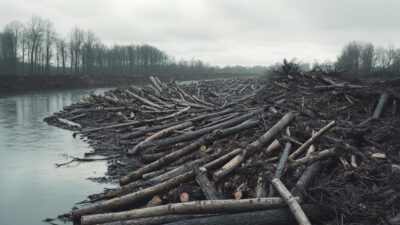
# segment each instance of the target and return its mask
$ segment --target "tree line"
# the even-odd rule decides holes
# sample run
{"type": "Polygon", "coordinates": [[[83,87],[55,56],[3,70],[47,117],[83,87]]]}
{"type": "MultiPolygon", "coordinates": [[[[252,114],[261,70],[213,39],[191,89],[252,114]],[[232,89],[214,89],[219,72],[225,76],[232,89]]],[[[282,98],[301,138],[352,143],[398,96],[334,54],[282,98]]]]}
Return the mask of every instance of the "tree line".
{"type": "Polygon", "coordinates": [[[376,75],[379,76],[400,76],[400,49],[395,47],[394,45],[390,45],[387,47],[376,47],[371,43],[365,43],[353,41],[344,46],[334,65],[335,69],[346,74],[347,75],[356,77],[376,75]]]}
{"type": "Polygon", "coordinates": [[[115,45],[109,46],[105,45],[102,41],[95,33],[90,30],[86,31],[76,27],[72,29],[66,38],[57,33],[52,22],[49,20],[33,16],[29,22],[25,23],[18,21],[14,21],[7,24],[0,32],[0,75],[56,75],[60,74],[85,75],[99,74],[112,75],[200,75],[227,74],[261,74],[265,72],[265,67],[259,66],[253,67],[233,66],[221,67],[211,66],[199,60],[193,60],[187,61],[183,60],[177,61],[165,52],[155,47],[145,44],[115,45]]]}

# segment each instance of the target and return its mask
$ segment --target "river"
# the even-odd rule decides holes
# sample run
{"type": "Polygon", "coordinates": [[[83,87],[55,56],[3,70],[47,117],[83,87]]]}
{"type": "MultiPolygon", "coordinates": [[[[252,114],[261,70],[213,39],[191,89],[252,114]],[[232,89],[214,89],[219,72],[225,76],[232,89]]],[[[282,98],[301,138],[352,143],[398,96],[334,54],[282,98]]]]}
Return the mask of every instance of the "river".
{"type": "Polygon", "coordinates": [[[95,162],[76,164],[66,167],[55,168],[55,163],[68,162],[66,155],[82,157],[84,153],[90,151],[88,144],[78,138],[74,139],[71,132],[48,125],[43,122],[43,118],[61,110],[64,106],[69,105],[87,96],[90,92],[98,93],[105,92],[106,88],[99,89],[71,90],[52,92],[45,92],[5,96],[0,96],[0,225],[24,225],[49,224],[41,221],[49,217],[53,218],[60,214],[68,212],[74,204],[85,199],[90,194],[101,192],[106,187],[110,185],[95,183],[85,178],[101,176],[106,172],[106,162],[95,162]]]}

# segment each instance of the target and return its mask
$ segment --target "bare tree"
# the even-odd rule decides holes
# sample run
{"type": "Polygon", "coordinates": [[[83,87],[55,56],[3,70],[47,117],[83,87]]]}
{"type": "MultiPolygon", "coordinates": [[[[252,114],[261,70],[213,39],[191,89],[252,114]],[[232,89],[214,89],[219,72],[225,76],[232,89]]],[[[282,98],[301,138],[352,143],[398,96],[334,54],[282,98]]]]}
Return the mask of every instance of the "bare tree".
{"type": "Polygon", "coordinates": [[[365,74],[370,74],[373,70],[374,69],[376,60],[375,51],[374,45],[372,43],[368,43],[363,46],[361,52],[361,61],[362,69],[365,74]]]}
{"type": "Polygon", "coordinates": [[[53,56],[53,52],[52,49],[54,44],[56,40],[56,34],[54,30],[52,22],[48,20],[47,20],[45,21],[44,22],[44,32],[45,58],[45,72],[48,76],[50,73],[50,62],[53,56]]]}
{"type": "Polygon", "coordinates": [[[39,50],[41,47],[41,43],[42,43],[45,30],[44,24],[45,24],[44,20],[39,17],[32,17],[31,21],[27,25],[29,41],[30,43],[30,64],[31,68],[30,69],[30,73],[33,74],[38,71],[37,70],[38,56],[39,50]]]}

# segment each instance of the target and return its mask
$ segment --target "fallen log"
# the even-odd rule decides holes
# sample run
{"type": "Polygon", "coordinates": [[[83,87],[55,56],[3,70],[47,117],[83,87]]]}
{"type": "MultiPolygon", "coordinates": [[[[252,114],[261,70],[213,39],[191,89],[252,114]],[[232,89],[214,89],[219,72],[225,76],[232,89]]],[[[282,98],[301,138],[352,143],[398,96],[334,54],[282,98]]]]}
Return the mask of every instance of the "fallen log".
{"type": "Polygon", "coordinates": [[[262,148],[264,146],[269,142],[291,122],[296,118],[293,113],[289,112],[283,117],[269,130],[263,135],[243,150],[242,153],[236,156],[227,163],[219,170],[213,173],[213,178],[215,182],[226,176],[236,169],[242,163],[243,163],[247,156],[262,148]]]}
{"type": "Polygon", "coordinates": [[[299,224],[300,225],[311,225],[311,224],[307,217],[305,213],[302,209],[298,201],[289,191],[280,180],[279,178],[274,178],[271,182],[272,184],[288,205],[294,216],[299,224]]]}
{"type": "Polygon", "coordinates": [[[204,167],[200,168],[197,164],[194,164],[192,167],[193,172],[196,178],[196,180],[199,185],[200,186],[203,193],[207,200],[214,200],[221,199],[221,197],[219,193],[217,191],[214,186],[210,181],[207,176],[206,170],[204,167]]]}
{"type": "MultiPolygon", "coordinates": [[[[273,209],[276,208],[281,208],[285,206],[285,201],[281,198],[251,198],[253,199],[231,200],[212,200],[196,201],[181,203],[177,203],[159,206],[144,208],[121,212],[101,214],[82,216],[81,221],[81,225],[87,225],[127,220],[133,219],[168,215],[191,214],[228,213],[273,209]]],[[[298,198],[294,200],[299,200],[298,198]]]]}
{"type": "MultiPolygon", "coordinates": [[[[274,178],[276,178],[281,179],[283,175],[288,159],[292,145],[291,143],[287,142],[285,146],[284,150],[279,161],[278,166],[275,172],[274,178]]],[[[270,184],[269,188],[269,192],[268,197],[273,197],[275,194],[274,188],[272,184],[270,184]]]]}
{"type": "MultiPolygon", "coordinates": [[[[298,225],[297,221],[291,212],[289,208],[284,208],[280,209],[272,209],[260,211],[252,212],[247,212],[231,214],[220,215],[212,216],[201,218],[197,218],[185,220],[180,220],[164,224],[167,225],[216,225],[214,224],[223,225],[270,225],[298,225]]],[[[323,224],[322,221],[329,221],[332,217],[332,213],[325,209],[307,204],[308,205],[301,205],[308,218],[312,221],[318,224],[323,224]]]]}
{"type": "Polygon", "coordinates": [[[187,220],[207,217],[215,215],[216,214],[199,214],[201,215],[193,214],[194,215],[188,214],[190,215],[176,215],[158,216],[154,217],[144,218],[129,220],[120,221],[107,223],[103,223],[100,225],[161,225],[167,223],[172,223],[177,222],[183,220],[187,220]]]}
{"type": "MultiPolygon", "coordinates": [[[[147,173],[157,169],[164,165],[173,161],[196,150],[202,146],[212,142],[217,139],[225,137],[247,129],[249,129],[258,125],[258,121],[254,122],[249,122],[238,125],[234,127],[219,131],[215,132],[200,139],[194,142],[183,148],[173,152],[133,172],[132,172],[125,176],[121,178],[120,183],[122,184],[126,184],[138,178],[145,173],[147,173]]],[[[234,124],[236,124],[254,115],[255,114],[251,113],[246,115],[239,118],[235,118],[234,124]]]]}
{"type": "Polygon", "coordinates": [[[311,163],[334,156],[336,153],[336,148],[334,147],[315,153],[317,154],[312,154],[312,155],[301,158],[291,163],[290,166],[294,167],[298,167],[297,166],[311,163]]]}
{"type": "Polygon", "coordinates": [[[320,130],[314,134],[313,134],[311,138],[310,138],[302,145],[292,153],[289,157],[290,160],[294,160],[296,157],[300,155],[305,151],[313,144],[323,135],[333,127],[337,124],[336,123],[335,121],[331,121],[330,123],[325,126],[320,130]]]}
{"type": "Polygon", "coordinates": [[[155,140],[160,138],[161,137],[168,135],[178,130],[186,129],[187,128],[193,125],[194,124],[190,121],[186,122],[183,122],[183,123],[172,126],[159,131],[152,135],[146,138],[146,139],[135,146],[133,148],[129,149],[127,153],[131,155],[136,154],[139,149],[149,143],[150,143],[155,140]]]}
{"type": "Polygon", "coordinates": [[[137,191],[120,197],[116,197],[111,199],[98,202],[87,205],[77,209],[71,211],[72,218],[76,221],[80,219],[83,215],[87,215],[95,213],[110,212],[108,211],[119,209],[130,206],[145,198],[153,196],[163,191],[169,190],[171,188],[176,186],[190,178],[193,177],[193,173],[185,173],[159,184],[146,188],[137,191]]]}
{"type": "MultiPolygon", "coordinates": [[[[261,111],[262,110],[255,110],[255,111],[232,119],[210,127],[208,127],[194,131],[188,132],[185,133],[177,136],[167,138],[156,140],[150,143],[146,143],[141,145],[141,149],[143,150],[149,147],[156,146],[160,147],[174,144],[186,141],[192,140],[209,133],[215,130],[224,128],[236,125],[252,117],[261,111]]],[[[127,153],[130,154],[130,152],[127,153]]]]}

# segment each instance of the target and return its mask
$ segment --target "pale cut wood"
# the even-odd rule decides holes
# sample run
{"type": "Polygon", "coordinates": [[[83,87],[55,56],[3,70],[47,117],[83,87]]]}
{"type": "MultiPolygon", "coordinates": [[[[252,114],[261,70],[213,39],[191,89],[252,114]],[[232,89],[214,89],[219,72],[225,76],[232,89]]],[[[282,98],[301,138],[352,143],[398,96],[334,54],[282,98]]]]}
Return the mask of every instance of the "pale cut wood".
{"type": "MultiPolygon", "coordinates": [[[[192,214],[224,213],[242,212],[280,208],[286,206],[285,201],[281,198],[250,198],[252,199],[232,200],[233,199],[225,200],[213,200],[195,201],[182,203],[178,203],[146,208],[132,210],[128,211],[113,213],[99,214],[84,216],[81,219],[81,225],[87,225],[119,221],[133,219],[167,215],[192,214]]],[[[295,197],[294,200],[298,200],[295,197]]]]}
{"type": "Polygon", "coordinates": [[[311,224],[306,215],[302,209],[299,203],[296,199],[289,191],[280,180],[279,178],[274,178],[271,182],[272,184],[288,205],[297,221],[298,221],[299,225],[311,225],[311,224]]]}

